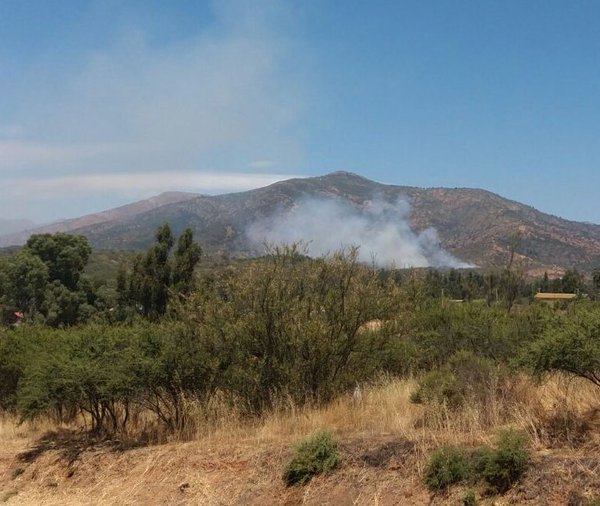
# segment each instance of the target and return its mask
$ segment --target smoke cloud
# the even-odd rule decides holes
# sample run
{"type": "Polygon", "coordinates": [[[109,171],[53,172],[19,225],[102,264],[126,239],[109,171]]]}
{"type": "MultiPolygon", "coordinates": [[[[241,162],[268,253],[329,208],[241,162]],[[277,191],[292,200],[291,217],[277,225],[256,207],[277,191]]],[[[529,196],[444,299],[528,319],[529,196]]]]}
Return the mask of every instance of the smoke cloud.
{"type": "Polygon", "coordinates": [[[412,267],[443,267],[466,268],[474,266],[458,259],[441,247],[436,229],[430,228],[418,233],[411,230],[409,222],[410,206],[408,202],[400,199],[394,202],[388,202],[381,199],[366,202],[361,208],[352,207],[347,201],[327,199],[304,199],[286,212],[256,222],[247,228],[247,236],[256,244],[276,244],[302,242],[307,245],[309,255],[317,257],[343,248],[359,246],[359,260],[365,262],[375,261],[378,266],[403,268],[412,267]]]}

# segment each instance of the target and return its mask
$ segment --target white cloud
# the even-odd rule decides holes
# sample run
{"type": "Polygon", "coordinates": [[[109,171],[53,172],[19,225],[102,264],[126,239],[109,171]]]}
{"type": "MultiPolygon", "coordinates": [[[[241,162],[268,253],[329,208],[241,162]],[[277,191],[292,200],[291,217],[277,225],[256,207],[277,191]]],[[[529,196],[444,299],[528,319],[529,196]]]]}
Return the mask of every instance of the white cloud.
{"type": "Polygon", "coordinates": [[[34,167],[62,164],[80,163],[106,157],[130,153],[134,152],[134,147],[129,145],[116,143],[76,144],[40,143],[12,140],[8,141],[0,141],[0,170],[9,170],[21,168],[34,167]]]}
{"type": "Polygon", "coordinates": [[[14,197],[24,197],[34,195],[39,198],[58,197],[67,197],[76,193],[79,197],[83,194],[95,194],[99,192],[110,192],[123,195],[150,195],[169,190],[183,190],[206,193],[241,191],[264,186],[292,177],[302,177],[285,174],[258,174],[230,172],[162,171],[164,172],[134,173],[114,173],[73,175],[45,178],[21,178],[18,184],[10,188],[5,188],[3,192],[14,197]]]}
{"type": "Polygon", "coordinates": [[[291,176],[279,174],[245,174],[238,172],[243,166],[260,173],[274,168],[274,162],[263,158],[265,153],[277,160],[281,173],[299,166],[303,156],[302,138],[296,127],[304,109],[304,80],[301,76],[302,62],[291,38],[285,35],[291,17],[281,2],[224,0],[215,3],[215,20],[194,37],[160,46],[147,41],[143,30],[131,29],[108,47],[87,56],[85,63],[64,77],[64,86],[44,88],[41,83],[29,97],[25,91],[13,114],[0,129],[0,172],[5,189],[0,191],[0,214],[18,207],[13,199],[26,188],[48,197],[55,191],[57,207],[65,185],[87,191],[132,187],[161,191],[175,188],[196,191],[243,189],[291,176]]]}

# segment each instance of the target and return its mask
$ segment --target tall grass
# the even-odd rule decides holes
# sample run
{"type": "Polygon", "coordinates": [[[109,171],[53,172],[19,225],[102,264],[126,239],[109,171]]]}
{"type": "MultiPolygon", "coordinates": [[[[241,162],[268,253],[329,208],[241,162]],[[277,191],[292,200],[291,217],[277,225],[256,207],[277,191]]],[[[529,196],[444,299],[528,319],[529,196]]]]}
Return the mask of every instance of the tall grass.
{"type": "MultiPolygon", "coordinates": [[[[497,428],[511,426],[528,432],[534,446],[553,445],[560,434],[554,433],[557,417],[563,417],[565,435],[558,444],[570,444],[568,431],[571,426],[577,428],[576,422],[590,426],[600,425],[600,390],[584,380],[555,375],[539,386],[525,376],[515,376],[508,390],[496,393],[484,403],[468,403],[453,409],[442,403],[426,405],[413,404],[410,398],[418,383],[412,379],[385,378],[362,387],[362,401],[357,405],[349,392],[320,407],[298,406],[289,398],[278,399],[274,406],[259,416],[248,417],[245,407],[236,405],[236,401],[219,393],[206,400],[186,399],[184,403],[188,424],[174,433],[153,422],[142,412],[137,414],[130,425],[127,438],[154,443],[197,441],[250,442],[294,442],[321,430],[331,430],[340,438],[390,436],[405,438],[420,444],[423,451],[445,444],[478,444],[492,442],[497,428]]],[[[31,438],[57,427],[51,419],[45,419],[19,424],[16,418],[5,415],[0,418],[0,442],[6,442],[16,437],[31,438]]],[[[70,425],[71,429],[83,429],[83,419],[77,419],[70,425]]]]}

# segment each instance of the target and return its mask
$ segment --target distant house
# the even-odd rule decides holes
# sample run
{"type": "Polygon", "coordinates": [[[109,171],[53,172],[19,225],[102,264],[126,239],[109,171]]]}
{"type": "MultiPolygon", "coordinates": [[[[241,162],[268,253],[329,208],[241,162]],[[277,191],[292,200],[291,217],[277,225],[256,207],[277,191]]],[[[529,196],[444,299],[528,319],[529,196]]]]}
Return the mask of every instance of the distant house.
{"type": "Polygon", "coordinates": [[[382,329],[384,323],[382,320],[378,319],[374,319],[367,322],[360,326],[358,330],[359,333],[372,332],[376,332],[382,329]]]}
{"type": "Polygon", "coordinates": [[[567,293],[548,293],[540,292],[535,295],[535,299],[541,301],[550,303],[560,301],[572,301],[577,298],[577,294],[567,293]]]}

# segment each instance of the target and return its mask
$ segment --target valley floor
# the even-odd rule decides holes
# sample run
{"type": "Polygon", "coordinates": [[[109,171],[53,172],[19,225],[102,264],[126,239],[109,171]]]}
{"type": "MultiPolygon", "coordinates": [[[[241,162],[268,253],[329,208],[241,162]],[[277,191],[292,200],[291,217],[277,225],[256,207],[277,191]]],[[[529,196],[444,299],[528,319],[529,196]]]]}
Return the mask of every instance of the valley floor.
{"type": "Polygon", "coordinates": [[[93,443],[71,429],[52,430],[45,424],[19,426],[7,419],[0,421],[0,503],[43,505],[215,505],[326,504],[393,505],[460,504],[466,488],[457,486],[445,494],[432,495],[423,484],[422,475],[431,451],[445,443],[473,445],[489,443],[500,425],[509,424],[528,431],[531,441],[532,464],[522,480],[504,495],[486,497],[482,488],[476,488],[480,504],[585,505],[587,500],[600,495],[600,420],[592,406],[600,406],[598,392],[579,382],[554,381],[544,387],[522,384],[522,401],[512,399],[509,406],[499,400],[488,407],[489,412],[498,411],[498,424],[483,423],[483,412],[466,408],[459,413],[428,413],[427,409],[410,403],[411,382],[391,381],[366,389],[361,405],[354,406],[350,397],[339,399],[323,409],[277,412],[254,424],[248,424],[229,416],[219,426],[201,431],[194,440],[133,448],[116,441],[93,443]],[[281,474],[297,442],[311,433],[324,428],[332,430],[340,444],[341,463],[333,473],[317,477],[304,487],[285,487],[281,474]],[[561,418],[563,425],[557,423],[556,413],[571,412],[577,408],[578,418],[561,418]]]}

